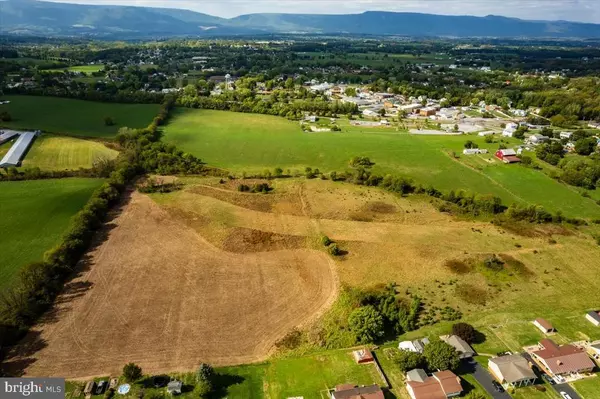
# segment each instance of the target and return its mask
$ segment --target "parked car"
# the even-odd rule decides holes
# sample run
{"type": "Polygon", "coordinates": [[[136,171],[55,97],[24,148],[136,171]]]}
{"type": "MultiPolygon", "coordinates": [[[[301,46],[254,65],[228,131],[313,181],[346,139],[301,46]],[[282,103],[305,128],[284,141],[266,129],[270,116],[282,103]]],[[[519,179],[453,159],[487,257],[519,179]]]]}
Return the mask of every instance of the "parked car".
{"type": "Polygon", "coordinates": [[[496,392],[504,392],[504,389],[501,384],[500,385],[497,381],[493,381],[494,389],[495,387],[496,392]]]}
{"type": "Polygon", "coordinates": [[[96,395],[100,395],[103,394],[106,389],[107,385],[108,387],[108,382],[106,381],[100,381],[97,386],[96,389],[95,393],[96,395]]]}
{"type": "Polygon", "coordinates": [[[572,397],[568,394],[565,392],[560,392],[561,396],[565,399],[572,399],[572,397]]]}
{"type": "Polygon", "coordinates": [[[542,378],[548,383],[551,385],[554,385],[555,383],[555,382],[551,377],[546,374],[542,374],[542,378]]]}

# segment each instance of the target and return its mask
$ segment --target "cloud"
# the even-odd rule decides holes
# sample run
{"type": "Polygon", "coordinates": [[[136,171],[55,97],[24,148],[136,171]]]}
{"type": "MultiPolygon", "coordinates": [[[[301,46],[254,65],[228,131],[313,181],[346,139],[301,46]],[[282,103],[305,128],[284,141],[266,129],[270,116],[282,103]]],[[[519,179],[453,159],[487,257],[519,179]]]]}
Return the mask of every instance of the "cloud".
{"type": "Polygon", "coordinates": [[[535,20],[567,20],[600,23],[600,0],[426,0],[172,0],[168,1],[160,0],[48,0],[58,2],[68,2],[84,4],[104,4],[178,8],[187,9],[223,17],[232,17],[244,14],[269,12],[278,13],[329,13],[336,14],[369,11],[419,12],[452,15],[473,15],[482,16],[491,14],[535,20]]]}

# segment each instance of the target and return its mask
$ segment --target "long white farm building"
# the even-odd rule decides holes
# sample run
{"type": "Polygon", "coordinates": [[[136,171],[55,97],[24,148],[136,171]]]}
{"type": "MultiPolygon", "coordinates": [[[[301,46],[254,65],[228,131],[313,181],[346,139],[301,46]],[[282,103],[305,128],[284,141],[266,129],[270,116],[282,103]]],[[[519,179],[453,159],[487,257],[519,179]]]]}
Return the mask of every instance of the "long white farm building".
{"type": "Polygon", "coordinates": [[[18,138],[0,162],[0,167],[14,167],[19,166],[21,161],[25,155],[27,151],[35,139],[39,132],[25,132],[20,134],[18,138]]]}

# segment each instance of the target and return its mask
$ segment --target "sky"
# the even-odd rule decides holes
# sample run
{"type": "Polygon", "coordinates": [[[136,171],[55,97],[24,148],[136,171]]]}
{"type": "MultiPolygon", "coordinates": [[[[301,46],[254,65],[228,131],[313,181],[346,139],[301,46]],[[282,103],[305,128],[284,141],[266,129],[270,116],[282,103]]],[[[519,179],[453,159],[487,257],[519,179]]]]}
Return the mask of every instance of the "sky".
{"type": "Polygon", "coordinates": [[[88,4],[123,5],[179,8],[192,10],[217,16],[228,18],[244,14],[269,12],[278,13],[311,13],[328,14],[359,13],[365,11],[382,11],[415,12],[455,15],[471,15],[484,16],[489,14],[536,20],[564,20],[600,23],[600,0],[49,0],[57,2],[88,4]]]}

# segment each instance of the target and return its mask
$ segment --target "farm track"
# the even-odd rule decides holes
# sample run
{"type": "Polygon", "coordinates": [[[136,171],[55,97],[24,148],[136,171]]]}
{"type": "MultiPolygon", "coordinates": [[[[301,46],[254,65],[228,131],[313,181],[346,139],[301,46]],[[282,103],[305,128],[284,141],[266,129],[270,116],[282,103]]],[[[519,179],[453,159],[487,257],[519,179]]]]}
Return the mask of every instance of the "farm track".
{"type": "Polygon", "coordinates": [[[145,195],[133,193],[130,202],[112,224],[107,240],[89,254],[88,270],[71,283],[91,286],[77,297],[71,297],[66,293],[58,299],[56,308],[44,323],[39,324],[13,352],[8,362],[18,369],[8,371],[29,376],[59,375],[70,379],[119,373],[125,363],[132,361],[141,365],[145,372],[153,373],[191,370],[203,361],[219,366],[261,361],[269,355],[275,342],[293,328],[308,324],[320,316],[336,299],[338,283],[333,262],[323,253],[306,249],[284,250],[263,253],[237,254],[225,252],[215,247],[192,230],[174,219],[145,195]],[[41,349],[31,354],[18,351],[31,345],[39,341],[41,349]]]}

